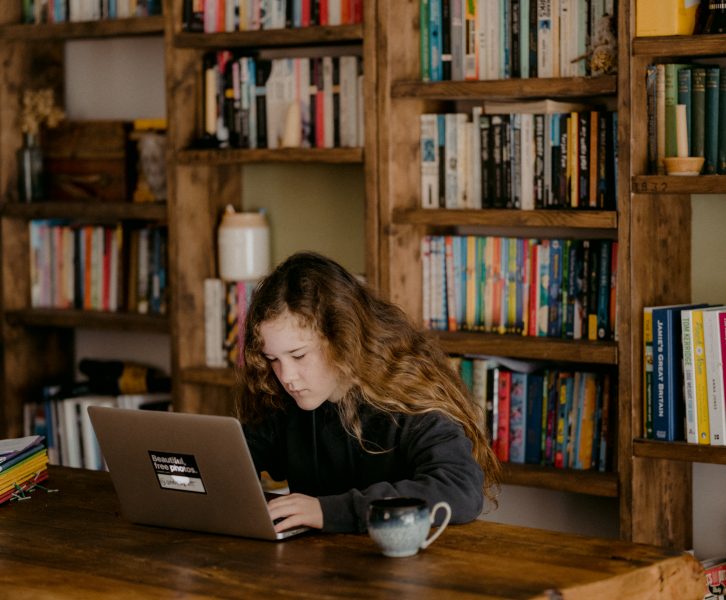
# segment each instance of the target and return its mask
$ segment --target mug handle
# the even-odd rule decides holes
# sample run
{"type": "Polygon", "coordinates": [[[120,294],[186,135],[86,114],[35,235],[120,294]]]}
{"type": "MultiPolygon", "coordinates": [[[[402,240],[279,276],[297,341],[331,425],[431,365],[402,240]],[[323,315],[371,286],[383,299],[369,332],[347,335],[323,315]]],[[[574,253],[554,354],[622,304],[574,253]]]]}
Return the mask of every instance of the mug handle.
{"type": "Polygon", "coordinates": [[[434,523],[436,513],[439,509],[443,509],[446,513],[444,520],[434,533],[425,540],[421,545],[421,549],[425,549],[431,544],[443,533],[449,522],[452,514],[450,505],[443,501],[438,503],[432,508],[430,518],[431,525],[434,523]]]}

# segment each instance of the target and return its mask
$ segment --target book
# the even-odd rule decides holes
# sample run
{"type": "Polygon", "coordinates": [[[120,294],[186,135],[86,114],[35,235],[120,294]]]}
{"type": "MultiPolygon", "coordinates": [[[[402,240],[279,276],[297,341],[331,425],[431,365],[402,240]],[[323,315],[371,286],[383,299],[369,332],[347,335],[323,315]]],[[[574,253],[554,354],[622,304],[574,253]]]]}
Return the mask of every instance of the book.
{"type": "Polygon", "coordinates": [[[707,310],[711,311],[726,307],[721,306],[704,309],[693,309],[692,314],[692,331],[694,382],[694,392],[696,407],[697,435],[699,444],[710,444],[709,408],[708,393],[708,384],[704,330],[703,313],[707,310]]]}
{"type": "Polygon", "coordinates": [[[557,379],[556,435],[554,447],[554,467],[559,468],[565,468],[568,464],[568,452],[570,432],[572,421],[573,392],[574,380],[572,373],[565,372],[559,372],[557,379]]]}
{"type": "Polygon", "coordinates": [[[726,309],[703,311],[704,343],[706,358],[706,369],[708,386],[707,390],[708,396],[710,444],[716,446],[726,446],[726,411],[724,387],[724,349],[723,342],[726,338],[726,309]]]}
{"type": "Polygon", "coordinates": [[[653,395],[653,420],[654,438],[658,440],[675,441],[684,439],[684,422],[683,379],[681,365],[682,354],[681,313],[684,309],[705,307],[703,304],[689,305],[690,304],[654,307],[652,316],[653,322],[653,356],[654,360],[653,395]]]}
{"type": "Polygon", "coordinates": [[[705,90],[704,155],[705,160],[702,173],[708,175],[718,173],[718,155],[719,109],[720,69],[718,66],[710,66],[706,68],[705,90]]]}
{"type": "Polygon", "coordinates": [[[695,355],[696,349],[694,341],[693,313],[699,309],[686,309],[681,312],[681,326],[683,357],[683,373],[685,412],[686,418],[685,425],[686,439],[687,443],[698,443],[698,424],[695,382],[695,355]]]}
{"type": "Polygon", "coordinates": [[[16,459],[23,456],[27,453],[33,451],[44,442],[44,438],[39,435],[30,435],[19,438],[6,439],[0,440],[0,466],[9,464],[9,461],[16,459]]]}
{"type": "Polygon", "coordinates": [[[528,374],[517,372],[512,372],[511,377],[510,405],[509,424],[509,462],[521,464],[525,463],[526,443],[526,428],[528,374]]]}
{"type": "Polygon", "coordinates": [[[666,151],[666,85],[665,64],[658,64],[656,67],[656,100],[655,104],[656,110],[656,150],[657,154],[656,171],[657,174],[665,174],[665,164],[663,160],[667,154],[666,151]]]}
{"type": "Polygon", "coordinates": [[[687,136],[688,140],[688,155],[691,156],[692,146],[692,128],[691,121],[692,107],[691,103],[692,85],[692,72],[690,67],[686,68],[684,67],[678,71],[677,98],[677,104],[684,105],[686,109],[687,136]]]}
{"type": "Polygon", "coordinates": [[[544,375],[537,373],[530,373],[527,378],[525,426],[525,455],[524,462],[528,464],[540,464],[542,460],[542,443],[541,443],[543,428],[543,404],[545,388],[544,383],[545,379],[544,375]]]}
{"type": "Polygon", "coordinates": [[[643,436],[648,439],[653,439],[653,420],[652,416],[653,402],[653,324],[652,319],[653,307],[644,307],[643,312],[643,388],[642,392],[643,410],[643,436]]]}
{"type": "Polygon", "coordinates": [[[420,119],[420,150],[421,156],[420,160],[421,168],[421,207],[426,208],[439,208],[439,163],[437,137],[437,124],[438,120],[436,114],[421,114],[420,119]]]}
{"type": "Polygon", "coordinates": [[[648,172],[652,174],[657,173],[658,155],[657,116],[657,103],[656,95],[657,77],[657,70],[656,65],[648,65],[646,68],[646,95],[647,109],[648,163],[648,172]]]}
{"type": "Polygon", "coordinates": [[[495,451],[500,461],[505,462],[509,462],[510,452],[510,427],[511,393],[512,372],[506,369],[498,369],[497,406],[497,435],[495,451]]]}
{"type": "Polygon", "coordinates": [[[676,109],[678,94],[678,85],[679,71],[687,66],[686,65],[671,63],[667,63],[664,68],[665,83],[664,96],[665,118],[665,156],[670,157],[677,156],[676,121],[676,109]]]}
{"type": "Polygon", "coordinates": [[[692,107],[691,116],[691,156],[704,157],[705,147],[705,94],[706,72],[705,67],[695,66],[692,69],[692,82],[691,103],[692,107]]]}
{"type": "Polygon", "coordinates": [[[705,573],[707,588],[707,594],[703,600],[719,600],[723,598],[726,593],[726,557],[715,557],[700,561],[705,573]]]}
{"type": "Polygon", "coordinates": [[[720,78],[718,120],[718,140],[717,163],[717,170],[718,174],[726,174],[726,67],[721,67],[720,78]]]}

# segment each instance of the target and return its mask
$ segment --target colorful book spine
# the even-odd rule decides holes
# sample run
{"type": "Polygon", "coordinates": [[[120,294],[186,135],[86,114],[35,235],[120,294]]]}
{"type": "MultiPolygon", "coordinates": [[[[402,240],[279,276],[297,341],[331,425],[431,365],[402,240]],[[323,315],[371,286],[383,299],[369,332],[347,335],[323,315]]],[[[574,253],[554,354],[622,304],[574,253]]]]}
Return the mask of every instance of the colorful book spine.
{"type": "Polygon", "coordinates": [[[646,439],[654,439],[653,428],[653,321],[652,319],[653,307],[645,307],[643,310],[643,414],[643,434],[646,439]]]}
{"type": "Polygon", "coordinates": [[[703,169],[703,173],[707,175],[718,173],[718,156],[719,108],[720,67],[706,67],[705,96],[705,125],[704,154],[705,160],[703,169]]]}
{"type": "Polygon", "coordinates": [[[706,361],[703,318],[703,309],[693,309],[692,314],[692,332],[694,375],[694,393],[696,405],[697,431],[698,444],[710,444],[710,435],[708,401],[708,380],[706,370],[706,361]]]}
{"type": "Polygon", "coordinates": [[[527,409],[527,385],[528,375],[524,373],[512,372],[511,377],[510,404],[509,426],[510,430],[509,453],[509,462],[521,464],[525,463],[526,441],[526,434],[525,430],[527,409]]]}

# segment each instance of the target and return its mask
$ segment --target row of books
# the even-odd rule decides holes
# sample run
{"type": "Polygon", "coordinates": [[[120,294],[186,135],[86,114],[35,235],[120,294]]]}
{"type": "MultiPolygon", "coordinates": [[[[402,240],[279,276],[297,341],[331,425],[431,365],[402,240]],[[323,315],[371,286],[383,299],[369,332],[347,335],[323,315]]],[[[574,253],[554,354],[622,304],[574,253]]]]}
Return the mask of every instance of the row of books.
{"type": "Polygon", "coordinates": [[[257,285],[257,281],[244,281],[228,282],[218,278],[207,278],[204,282],[205,332],[205,360],[208,367],[240,366],[242,358],[242,351],[244,344],[244,323],[252,293],[257,285]]]}
{"type": "Polygon", "coordinates": [[[643,382],[644,434],[646,438],[667,441],[685,441],[689,443],[726,446],[726,373],[725,369],[726,349],[726,305],[712,306],[705,304],[682,304],[644,307],[643,332],[643,382]]]}
{"type": "Polygon", "coordinates": [[[92,395],[66,396],[62,387],[52,385],[43,387],[42,398],[38,401],[31,401],[24,404],[24,435],[42,435],[47,441],[48,460],[50,464],[97,470],[104,469],[104,461],[87,411],[89,406],[110,406],[131,409],[169,410],[171,396],[167,393],[126,394],[118,395],[92,395]]]}
{"type": "Polygon", "coordinates": [[[423,314],[425,327],[435,330],[463,330],[571,339],[604,340],[616,339],[617,326],[616,295],[618,242],[610,240],[535,239],[488,236],[429,235],[422,239],[423,314]]]}
{"type": "Polygon", "coordinates": [[[145,314],[166,314],[168,287],[167,280],[167,231],[165,227],[152,226],[124,228],[121,224],[103,225],[78,224],[55,220],[30,220],[29,225],[30,246],[31,306],[36,307],[113,311],[123,310],[145,314]]]}
{"type": "Polygon", "coordinates": [[[362,22],[363,0],[204,0],[183,0],[183,27],[184,31],[209,33],[307,27],[319,25],[324,26],[348,25],[362,22]]]}
{"type": "Polygon", "coordinates": [[[43,437],[39,435],[34,435],[19,438],[0,440],[0,504],[16,499],[26,498],[26,492],[48,477],[47,467],[48,461],[48,456],[43,437]]]}
{"type": "Polygon", "coordinates": [[[450,360],[471,392],[473,399],[484,409],[493,449],[501,461],[549,466],[560,468],[607,470],[610,464],[609,416],[611,399],[614,395],[611,375],[605,372],[573,371],[531,365],[519,370],[505,366],[508,361],[495,358],[471,356],[453,356],[450,360]]]}
{"type": "Polygon", "coordinates": [[[421,75],[424,81],[457,80],[487,80],[536,77],[572,77],[600,74],[592,69],[587,59],[595,43],[602,43],[606,28],[614,39],[614,18],[615,4],[614,0],[420,0],[421,60],[421,75]]]}
{"type": "Polygon", "coordinates": [[[22,0],[22,22],[29,24],[56,23],[98,20],[147,16],[161,14],[162,0],[22,0]]]}
{"type": "Polygon", "coordinates": [[[703,64],[683,64],[670,63],[649,65],[646,70],[646,86],[648,117],[648,163],[650,174],[665,174],[664,157],[689,156],[705,157],[702,174],[726,174],[726,67],[703,64]],[[683,105],[685,114],[680,127],[682,139],[680,153],[678,143],[678,107],[683,105]]]}
{"type": "Polygon", "coordinates": [[[581,105],[550,101],[536,101],[511,104],[494,102],[475,107],[471,113],[421,114],[420,121],[422,207],[455,209],[510,208],[526,210],[548,208],[616,209],[617,192],[617,112],[595,109],[590,110],[581,105]]]}
{"type": "Polygon", "coordinates": [[[199,145],[250,148],[310,147],[323,148],[362,146],[363,141],[363,89],[362,60],[356,56],[331,56],[304,58],[282,58],[269,60],[238,55],[228,51],[207,54],[204,59],[205,82],[204,87],[205,135],[199,145]]]}

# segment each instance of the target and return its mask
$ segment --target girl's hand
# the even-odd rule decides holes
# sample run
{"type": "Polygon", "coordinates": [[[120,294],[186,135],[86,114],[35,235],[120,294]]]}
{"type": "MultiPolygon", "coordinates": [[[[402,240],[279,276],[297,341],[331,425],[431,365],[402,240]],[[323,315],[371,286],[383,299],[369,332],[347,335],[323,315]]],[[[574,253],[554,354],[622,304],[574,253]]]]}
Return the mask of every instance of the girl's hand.
{"type": "Polygon", "coordinates": [[[323,525],[323,517],[321,505],[317,498],[301,494],[293,493],[295,494],[283,495],[268,502],[268,509],[272,520],[283,519],[275,524],[275,532],[281,532],[295,527],[304,526],[321,529],[323,525]]]}

